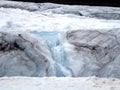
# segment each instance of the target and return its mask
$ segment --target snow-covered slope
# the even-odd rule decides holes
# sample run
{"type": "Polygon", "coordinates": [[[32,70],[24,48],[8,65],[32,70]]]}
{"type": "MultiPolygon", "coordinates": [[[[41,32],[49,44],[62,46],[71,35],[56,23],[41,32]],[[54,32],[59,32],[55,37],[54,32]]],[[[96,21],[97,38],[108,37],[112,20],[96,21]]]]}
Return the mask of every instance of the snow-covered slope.
{"type": "Polygon", "coordinates": [[[120,80],[112,78],[110,79],[100,78],[102,79],[94,77],[90,78],[91,77],[85,78],[86,77],[80,78],[54,78],[56,77],[48,78],[37,78],[21,77],[13,77],[9,78],[5,77],[6,78],[0,78],[0,90],[66,90],[64,89],[71,90],[120,90],[120,80]]]}
{"type": "Polygon", "coordinates": [[[45,3],[41,4],[28,3],[16,2],[4,1],[2,2],[1,0],[0,7],[0,30],[25,31],[63,31],[81,29],[107,29],[116,28],[120,28],[120,24],[119,26],[120,20],[119,14],[120,9],[118,8],[111,8],[105,7],[104,9],[99,7],[78,6],[68,6],[52,4],[48,3],[44,4],[45,3]],[[102,18],[102,17],[105,18],[106,17],[106,19],[100,19],[94,18],[98,16],[92,15],[96,13],[102,13],[100,14],[95,14],[97,15],[102,18]],[[32,11],[26,8],[32,8],[37,7],[37,9],[32,11]],[[114,17],[109,20],[105,20],[108,18],[110,18],[111,15],[112,16],[114,17]],[[105,16],[106,14],[107,16],[105,16]]]}

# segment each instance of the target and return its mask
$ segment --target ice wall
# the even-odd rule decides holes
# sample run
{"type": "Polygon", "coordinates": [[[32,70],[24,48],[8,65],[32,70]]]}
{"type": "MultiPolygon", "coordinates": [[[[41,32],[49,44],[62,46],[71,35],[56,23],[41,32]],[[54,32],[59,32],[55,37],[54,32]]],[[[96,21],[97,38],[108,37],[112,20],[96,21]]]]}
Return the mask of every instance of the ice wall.
{"type": "Polygon", "coordinates": [[[120,32],[119,28],[117,31],[113,30],[104,31],[90,30],[83,30],[69,31],[64,33],[56,32],[32,32],[36,35],[40,37],[45,40],[48,46],[51,53],[51,56],[55,63],[54,66],[56,74],[56,76],[60,77],[67,76],[78,77],[89,76],[108,77],[113,77],[120,78],[119,67],[120,60],[119,59],[119,52],[120,48],[119,41],[119,30],[120,32]]]}

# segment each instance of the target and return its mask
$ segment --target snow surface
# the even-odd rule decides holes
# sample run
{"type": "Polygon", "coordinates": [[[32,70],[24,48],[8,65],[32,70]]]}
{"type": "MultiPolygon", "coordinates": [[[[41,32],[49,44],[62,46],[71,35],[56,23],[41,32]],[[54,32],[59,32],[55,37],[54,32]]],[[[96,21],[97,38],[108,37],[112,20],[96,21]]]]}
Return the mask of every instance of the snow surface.
{"type": "Polygon", "coordinates": [[[58,78],[54,77],[48,78],[46,77],[42,78],[38,78],[22,77],[2,77],[4,78],[0,78],[0,90],[120,90],[120,80],[112,78],[110,79],[101,78],[101,79],[99,78],[93,77],[73,78],[58,78]]]}
{"type": "Polygon", "coordinates": [[[70,14],[69,15],[55,14],[46,14],[42,12],[38,11],[32,12],[25,10],[9,8],[2,8],[1,6],[0,11],[0,31],[8,30],[11,31],[60,31],[58,32],[64,31],[80,29],[105,29],[120,28],[120,20],[107,20],[91,18],[83,17],[70,14]]]}

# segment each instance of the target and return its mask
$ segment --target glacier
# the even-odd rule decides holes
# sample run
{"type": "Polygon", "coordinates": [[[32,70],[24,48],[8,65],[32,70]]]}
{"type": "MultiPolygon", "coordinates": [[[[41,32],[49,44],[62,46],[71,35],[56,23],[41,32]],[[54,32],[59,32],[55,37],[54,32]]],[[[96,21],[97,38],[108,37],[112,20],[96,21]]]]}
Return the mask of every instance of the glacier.
{"type": "Polygon", "coordinates": [[[56,76],[60,77],[67,76],[78,77],[85,76],[89,76],[108,77],[113,77],[120,78],[119,68],[119,52],[120,48],[119,43],[119,35],[118,35],[120,30],[118,28],[117,31],[113,30],[104,31],[88,30],[79,30],[69,31],[64,33],[56,32],[32,32],[36,35],[39,36],[45,40],[48,46],[51,53],[51,56],[52,58],[55,62],[56,76]],[[110,72],[105,72],[108,71],[110,72]]]}
{"type": "Polygon", "coordinates": [[[41,77],[46,76],[69,77],[85,77],[83,76],[111,77],[120,78],[120,69],[119,65],[120,61],[119,59],[120,55],[119,56],[120,44],[120,8],[108,7],[87,6],[83,6],[73,5],[74,6],[67,5],[63,5],[48,3],[38,3],[40,4],[32,3],[28,3],[9,1],[1,1],[0,6],[0,57],[1,55],[0,62],[0,76],[32,76],[41,77]],[[12,60],[10,64],[9,60],[12,60]]]}
{"type": "Polygon", "coordinates": [[[66,68],[66,63],[65,65],[66,58],[66,54],[65,53],[63,44],[60,39],[60,32],[52,31],[54,32],[31,32],[34,34],[45,40],[48,46],[51,53],[51,56],[55,63],[55,67],[54,65],[55,69],[57,78],[58,77],[68,76],[72,76],[70,71],[68,71],[70,70],[66,68]]]}

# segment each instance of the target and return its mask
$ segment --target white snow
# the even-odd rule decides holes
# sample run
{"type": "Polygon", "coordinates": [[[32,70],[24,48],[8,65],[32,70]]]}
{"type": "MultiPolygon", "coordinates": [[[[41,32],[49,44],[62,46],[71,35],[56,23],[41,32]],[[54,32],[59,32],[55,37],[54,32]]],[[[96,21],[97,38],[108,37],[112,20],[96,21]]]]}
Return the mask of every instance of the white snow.
{"type": "Polygon", "coordinates": [[[49,78],[45,77],[44,78],[24,77],[2,77],[4,78],[0,78],[0,90],[120,90],[120,80],[112,78],[111,79],[99,78],[93,77],[89,78],[91,77],[74,78],[59,78],[53,77],[49,78]]]}
{"type": "Polygon", "coordinates": [[[120,28],[120,20],[105,20],[92,18],[88,18],[74,15],[70,14],[71,15],[54,14],[46,14],[42,12],[37,11],[33,12],[30,12],[26,10],[17,9],[9,8],[0,8],[0,31],[6,30],[17,31],[61,31],[59,32],[64,31],[80,29],[105,29],[120,28]]]}

